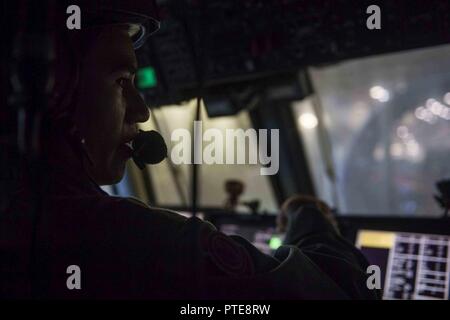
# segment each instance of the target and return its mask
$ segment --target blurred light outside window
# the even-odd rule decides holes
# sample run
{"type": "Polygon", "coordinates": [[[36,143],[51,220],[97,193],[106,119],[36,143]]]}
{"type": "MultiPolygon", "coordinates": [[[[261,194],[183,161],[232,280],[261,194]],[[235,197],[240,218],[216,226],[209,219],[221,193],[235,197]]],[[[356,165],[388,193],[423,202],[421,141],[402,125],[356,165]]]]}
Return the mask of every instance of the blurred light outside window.
{"type": "Polygon", "coordinates": [[[443,213],[432,197],[436,193],[435,182],[441,179],[450,178],[450,61],[450,45],[353,60],[326,67],[309,69],[317,96],[291,104],[298,121],[298,129],[304,139],[316,189],[319,196],[337,207],[340,214],[368,215],[393,215],[417,217],[436,217],[443,213]],[[331,168],[327,165],[328,158],[331,168]]]}

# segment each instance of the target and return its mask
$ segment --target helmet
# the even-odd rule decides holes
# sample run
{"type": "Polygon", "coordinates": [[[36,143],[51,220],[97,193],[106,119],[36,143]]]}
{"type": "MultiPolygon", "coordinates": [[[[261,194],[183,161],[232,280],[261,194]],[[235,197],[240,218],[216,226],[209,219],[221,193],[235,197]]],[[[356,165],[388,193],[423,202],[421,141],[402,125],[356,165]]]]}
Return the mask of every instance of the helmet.
{"type": "Polygon", "coordinates": [[[82,27],[90,27],[111,25],[118,24],[127,24],[129,27],[129,33],[135,49],[141,47],[147,37],[159,29],[160,24],[156,17],[156,7],[153,1],[137,0],[120,1],[106,0],[98,1],[92,0],[78,1],[82,14],[82,27]]]}
{"type": "Polygon", "coordinates": [[[88,39],[87,34],[95,32],[96,28],[105,26],[128,25],[128,32],[133,43],[133,47],[137,49],[142,46],[148,37],[159,29],[160,24],[157,18],[157,10],[153,0],[57,0],[54,28],[57,40],[56,45],[57,61],[55,65],[55,77],[60,80],[55,83],[54,94],[50,100],[50,114],[58,114],[54,118],[59,118],[61,114],[73,111],[72,104],[72,98],[78,85],[79,64],[86,51],[83,39],[88,39]],[[69,16],[66,9],[72,5],[77,5],[81,12],[81,30],[67,30],[66,25],[66,20],[69,16]]]}

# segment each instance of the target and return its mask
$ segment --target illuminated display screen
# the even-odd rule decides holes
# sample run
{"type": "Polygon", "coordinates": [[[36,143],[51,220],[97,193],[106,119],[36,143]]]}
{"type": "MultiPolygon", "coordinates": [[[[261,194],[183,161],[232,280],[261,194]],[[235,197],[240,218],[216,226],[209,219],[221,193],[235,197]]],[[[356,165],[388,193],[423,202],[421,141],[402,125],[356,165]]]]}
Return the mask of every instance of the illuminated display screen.
{"type": "Polygon", "coordinates": [[[379,266],[381,270],[383,295],[383,299],[400,300],[420,299],[425,300],[449,300],[450,268],[449,252],[450,248],[450,236],[412,233],[377,231],[360,230],[357,236],[356,245],[366,257],[370,264],[379,266]]]}
{"type": "Polygon", "coordinates": [[[226,234],[231,235],[237,235],[241,236],[249,241],[257,248],[266,254],[270,254],[278,248],[282,244],[282,240],[281,236],[275,233],[275,229],[271,227],[265,228],[257,228],[249,226],[244,226],[236,224],[224,224],[220,226],[220,231],[226,234]]]}

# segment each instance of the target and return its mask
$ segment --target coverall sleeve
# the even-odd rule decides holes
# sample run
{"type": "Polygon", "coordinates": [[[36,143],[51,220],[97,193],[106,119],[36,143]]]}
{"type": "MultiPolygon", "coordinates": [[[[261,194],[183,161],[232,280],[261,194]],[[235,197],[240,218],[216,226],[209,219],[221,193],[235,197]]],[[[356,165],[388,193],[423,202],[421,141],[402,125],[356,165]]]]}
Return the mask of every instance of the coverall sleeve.
{"type": "MultiPolygon", "coordinates": [[[[378,298],[378,293],[368,289],[366,285],[366,264],[358,250],[338,236],[331,225],[313,208],[306,208],[299,212],[293,223],[300,223],[304,220],[308,222],[296,230],[293,242],[279,248],[273,257],[261,252],[246,240],[238,236],[227,236],[218,231],[210,224],[189,219],[185,227],[184,240],[195,234],[199,235],[198,248],[183,251],[193,251],[200,252],[199,259],[191,274],[196,274],[199,292],[206,298],[223,299],[235,298],[252,299],[374,299],[378,298]]],[[[183,246],[196,242],[182,241],[183,246]]]]}

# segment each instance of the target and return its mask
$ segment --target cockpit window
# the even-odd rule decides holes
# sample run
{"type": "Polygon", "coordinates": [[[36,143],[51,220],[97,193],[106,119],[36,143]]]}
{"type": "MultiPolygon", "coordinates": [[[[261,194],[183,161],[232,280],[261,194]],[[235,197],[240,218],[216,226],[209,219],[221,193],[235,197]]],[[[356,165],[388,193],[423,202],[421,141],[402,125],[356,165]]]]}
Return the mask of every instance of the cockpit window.
{"type": "MultiPolygon", "coordinates": [[[[148,130],[155,129],[156,121],[158,125],[158,130],[163,135],[169,150],[169,158],[159,165],[146,167],[150,174],[158,206],[189,206],[191,202],[191,174],[192,166],[187,164],[170,164],[172,149],[180,142],[171,140],[171,136],[176,129],[185,129],[190,132],[193,140],[192,128],[195,117],[196,101],[193,100],[183,105],[164,106],[152,111],[152,115],[147,123],[142,124],[141,129],[148,130]]],[[[227,180],[241,180],[244,184],[244,191],[240,198],[241,202],[250,202],[259,199],[259,212],[276,213],[278,205],[270,183],[270,176],[260,174],[261,164],[249,164],[244,164],[199,164],[199,207],[223,207],[227,199],[227,194],[225,190],[225,184],[227,180]]],[[[201,118],[203,134],[209,129],[217,129],[225,136],[225,129],[241,129],[246,130],[252,128],[248,112],[242,111],[235,116],[209,118],[203,106],[201,118]]],[[[250,212],[248,205],[242,204],[238,206],[239,211],[250,212]]],[[[205,141],[205,135],[202,144],[204,150],[210,142],[205,141]]],[[[224,158],[226,155],[226,143],[223,144],[224,158]]],[[[249,147],[247,145],[247,160],[249,147]]]]}
{"type": "Polygon", "coordinates": [[[322,198],[335,205],[341,214],[423,216],[430,218],[443,214],[433,197],[436,192],[435,183],[439,180],[450,177],[450,138],[450,45],[355,60],[327,67],[309,69],[316,92],[316,98],[293,103],[292,107],[298,121],[298,127],[306,144],[317,191],[322,198]]]}

